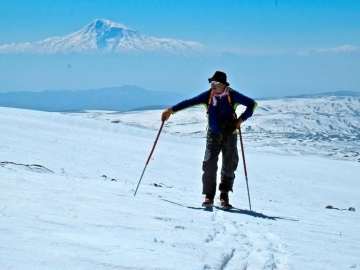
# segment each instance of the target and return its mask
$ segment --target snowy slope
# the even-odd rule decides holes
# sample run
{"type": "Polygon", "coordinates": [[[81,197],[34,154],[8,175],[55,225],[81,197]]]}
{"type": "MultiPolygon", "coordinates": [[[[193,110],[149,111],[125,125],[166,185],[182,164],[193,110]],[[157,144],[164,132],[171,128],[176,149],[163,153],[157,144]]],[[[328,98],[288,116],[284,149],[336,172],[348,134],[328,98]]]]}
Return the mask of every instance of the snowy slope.
{"type": "MultiPolygon", "coordinates": [[[[262,151],[280,151],[291,154],[298,153],[325,156],[345,160],[351,160],[360,162],[360,97],[354,96],[319,96],[320,97],[274,99],[258,101],[259,106],[251,120],[244,124],[245,136],[248,140],[250,145],[262,151]]],[[[194,137],[205,137],[206,131],[206,110],[202,107],[190,108],[187,113],[177,113],[171,117],[165,132],[175,134],[188,135],[194,137]]],[[[116,123],[145,127],[158,128],[154,120],[159,118],[161,111],[147,111],[143,117],[144,112],[129,112],[125,113],[97,111],[86,111],[88,112],[71,114],[83,117],[107,120],[116,123]]],[[[245,108],[240,105],[237,110],[238,116],[245,108]]]]}
{"type": "Polygon", "coordinates": [[[143,53],[147,52],[164,53],[179,55],[192,55],[210,53],[210,49],[196,42],[190,41],[185,41],[167,38],[160,38],[150,37],[129,28],[121,24],[102,19],[99,19],[92,22],[83,28],[71,34],[64,36],[48,38],[44,40],[32,43],[28,42],[19,44],[6,44],[0,46],[0,53],[21,53],[44,54],[69,53],[73,52],[80,53],[95,53],[120,52],[143,53]]]}
{"type": "MultiPolygon", "coordinates": [[[[318,156],[299,155],[277,151],[277,146],[269,139],[268,144],[273,146],[266,152],[251,143],[250,133],[246,132],[245,140],[252,208],[255,212],[250,213],[242,167],[239,166],[231,202],[238,208],[229,213],[216,208],[212,213],[198,208],[203,199],[201,192],[201,166],[205,141],[197,136],[187,136],[200,121],[179,121],[192,118],[194,111],[188,110],[172,117],[178,121],[166,123],[137,195],[133,194],[160,125],[159,111],[136,113],[132,125],[69,115],[4,108],[0,108],[0,175],[0,269],[350,269],[359,268],[360,230],[358,179],[360,175],[359,162],[336,160],[318,156]],[[356,207],[356,212],[324,209],[327,204],[340,208],[356,207]],[[141,121],[150,123],[136,126],[141,121]]],[[[246,124],[251,125],[257,121],[255,117],[246,124]]]]}

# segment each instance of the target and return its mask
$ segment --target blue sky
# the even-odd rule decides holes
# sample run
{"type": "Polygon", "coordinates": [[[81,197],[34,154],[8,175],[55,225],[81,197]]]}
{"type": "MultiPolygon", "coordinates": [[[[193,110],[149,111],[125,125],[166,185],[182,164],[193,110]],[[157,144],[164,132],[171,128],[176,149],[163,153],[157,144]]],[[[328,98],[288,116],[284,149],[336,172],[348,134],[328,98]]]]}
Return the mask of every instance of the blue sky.
{"type": "Polygon", "coordinates": [[[158,37],[168,37],[199,42],[207,46],[224,50],[247,53],[278,53],[282,51],[297,51],[336,47],[346,44],[360,46],[360,1],[355,0],[299,1],[266,0],[260,1],[227,0],[223,1],[207,0],[192,0],[131,1],[127,0],[117,1],[98,1],[90,0],[64,1],[44,0],[24,1],[14,0],[8,1],[0,0],[0,44],[42,40],[48,37],[68,34],[82,27],[97,18],[103,18],[122,23],[147,35],[158,37]]]}
{"type": "MultiPolygon", "coordinates": [[[[329,73],[337,73],[340,79],[342,72],[350,84],[338,89],[359,91],[359,80],[353,76],[360,68],[356,61],[360,55],[360,1],[356,0],[299,1],[265,0],[260,1],[240,0],[225,0],[221,1],[209,0],[184,0],[132,1],[128,0],[116,1],[104,0],[100,1],[90,0],[64,1],[44,0],[40,1],[0,0],[0,44],[13,43],[32,42],[55,36],[65,35],[75,31],[96,19],[101,18],[121,23],[148,36],[161,37],[195,41],[217,50],[230,52],[249,57],[255,57],[257,61],[271,61],[281,66],[291,66],[293,59],[289,59],[289,55],[300,55],[308,58],[295,61],[307,61],[306,66],[312,66],[311,61],[318,61],[321,54],[327,53],[334,58],[330,65],[339,64],[339,68],[329,73]]],[[[271,77],[270,72],[260,67],[260,72],[271,77]]],[[[331,76],[320,78],[325,82],[331,80],[331,76]]],[[[294,72],[301,73],[305,71],[294,68],[294,72]]],[[[246,87],[255,87],[250,82],[246,87]]],[[[257,79],[263,78],[260,73],[257,79]]],[[[301,64],[297,67],[304,68],[301,64]]],[[[314,66],[320,65],[314,62],[314,66]]],[[[77,89],[84,87],[79,85],[77,89]]],[[[310,91],[321,91],[315,89],[310,91]]]]}

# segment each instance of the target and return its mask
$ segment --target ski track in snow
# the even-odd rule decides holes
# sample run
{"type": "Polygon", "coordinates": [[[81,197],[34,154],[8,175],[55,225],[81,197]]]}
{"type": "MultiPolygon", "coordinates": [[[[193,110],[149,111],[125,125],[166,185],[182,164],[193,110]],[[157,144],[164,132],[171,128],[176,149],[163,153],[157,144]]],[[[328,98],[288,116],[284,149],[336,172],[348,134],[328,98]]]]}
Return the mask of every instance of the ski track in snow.
{"type": "Polygon", "coordinates": [[[0,244],[0,269],[223,269],[353,269],[359,267],[360,233],[358,212],[330,210],[324,208],[329,204],[340,208],[355,207],[358,211],[360,202],[356,187],[360,172],[359,163],[305,155],[286,155],[282,152],[262,152],[249,144],[246,149],[252,207],[254,212],[248,211],[248,201],[241,161],[237,172],[234,191],[230,196],[232,205],[238,207],[228,212],[216,207],[211,211],[204,211],[200,206],[203,199],[201,192],[201,166],[205,142],[203,138],[187,136],[198,123],[194,120],[182,123],[184,133],[172,134],[166,131],[176,127],[175,123],[166,125],[144,176],[137,195],[133,196],[138,181],[155,138],[160,121],[151,120],[154,115],[146,113],[134,113],[146,123],[153,121],[148,128],[112,123],[103,119],[109,115],[99,112],[96,119],[85,119],[94,113],[69,115],[4,108],[0,108],[0,121],[2,128],[0,136],[0,244]]]}

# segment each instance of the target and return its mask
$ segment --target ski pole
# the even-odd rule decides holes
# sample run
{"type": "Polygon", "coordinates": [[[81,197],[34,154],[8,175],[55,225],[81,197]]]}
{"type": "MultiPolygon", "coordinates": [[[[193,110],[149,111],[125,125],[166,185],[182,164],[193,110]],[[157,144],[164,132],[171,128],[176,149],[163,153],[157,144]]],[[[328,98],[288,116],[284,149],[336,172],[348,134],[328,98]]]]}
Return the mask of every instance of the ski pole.
{"type": "Polygon", "coordinates": [[[247,187],[248,197],[250,209],[250,211],[252,211],[251,207],[250,196],[248,182],[247,172],[245,158],[243,142],[242,138],[241,127],[239,127],[239,133],[241,146],[243,162],[244,168],[245,176],[247,187]]]}
{"type": "Polygon", "coordinates": [[[164,121],[163,120],[159,130],[155,141],[149,156],[147,160],[146,164],[141,175],[141,177],[139,181],[136,189],[134,195],[135,196],[136,194],[141,181],[147,166],[150,160],[156,145],[161,132],[164,124],[166,122],[164,121]]]}

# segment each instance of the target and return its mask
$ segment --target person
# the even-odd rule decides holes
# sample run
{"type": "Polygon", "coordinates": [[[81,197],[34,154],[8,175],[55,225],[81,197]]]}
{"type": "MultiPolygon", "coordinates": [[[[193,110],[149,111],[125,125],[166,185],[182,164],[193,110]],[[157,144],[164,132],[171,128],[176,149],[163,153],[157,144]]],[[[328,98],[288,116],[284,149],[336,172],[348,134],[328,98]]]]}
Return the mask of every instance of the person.
{"type": "Polygon", "coordinates": [[[221,71],[216,71],[212,77],[208,79],[211,86],[210,89],[193,98],[185,100],[163,111],[161,117],[161,121],[167,121],[172,114],[196,105],[205,105],[207,109],[208,122],[205,154],[202,167],[203,173],[202,177],[203,187],[202,194],[205,195],[204,207],[211,207],[214,203],[214,199],[216,192],[217,163],[220,152],[222,153],[221,181],[219,185],[220,195],[220,205],[225,208],[231,208],[229,201],[229,191],[233,191],[233,187],[235,175],[235,171],[237,168],[239,159],[237,147],[237,131],[242,123],[252,116],[257,106],[256,101],[232,89],[227,81],[227,74],[221,71]],[[239,104],[244,105],[247,109],[237,118],[235,111],[239,104]]]}

